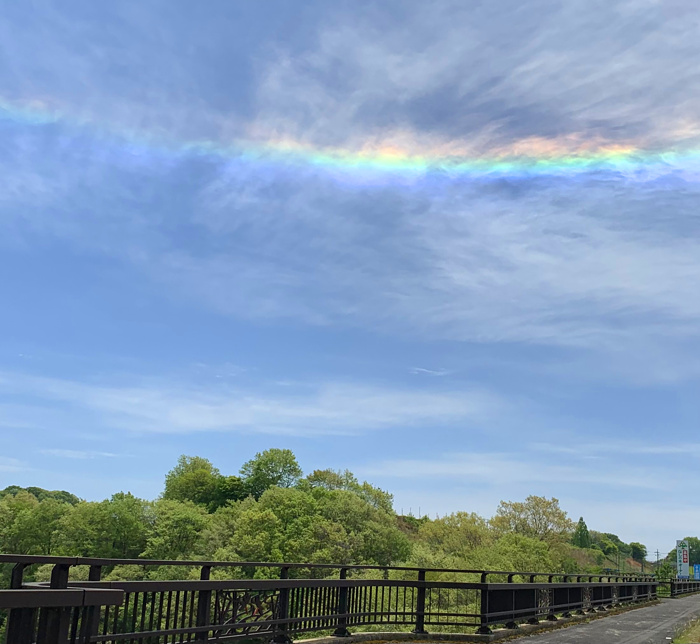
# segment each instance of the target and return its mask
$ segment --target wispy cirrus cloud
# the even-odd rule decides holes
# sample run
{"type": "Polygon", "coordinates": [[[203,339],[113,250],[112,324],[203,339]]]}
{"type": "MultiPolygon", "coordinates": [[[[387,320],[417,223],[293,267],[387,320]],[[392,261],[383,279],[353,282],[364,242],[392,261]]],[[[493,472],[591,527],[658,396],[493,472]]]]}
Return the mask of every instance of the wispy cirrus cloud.
{"type": "Polygon", "coordinates": [[[413,375],[424,375],[434,377],[441,377],[449,375],[451,372],[445,369],[429,369],[418,367],[412,367],[409,372],[413,375]]]}
{"type": "MultiPolygon", "coordinates": [[[[38,404],[47,409],[57,408],[56,413],[63,423],[72,417],[97,419],[98,427],[150,433],[178,434],[233,431],[298,436],[362,434],[388,428],[434,426],[453,422],[480,423],[507,406],[500,396],[478,388],[468,391],[444,391],[436,392],[352,383],[308,383],[291,387],[273,387],[264,392],[246,387],[203,388],[189,383],[132,378],[128,384],[87,382],[4,373],[0,375],[0,396],[29,398],[34,402],[25,404],[28,412],[38,404]]],[[[72,458],[116,455],[104,453],[51,449],[54,455],[72,458]]],[[[22,406],[18,404],[13,419],[21,418],[22,406]]],[[[52,426],[47,418],[45,427],[52,426]]]]}
{"type": "Polygon", "coordinates": [[[13,474],[20,472],[27,471],[29,468],[26,463],[18,459],[11,457],[6,457],[2,456],[0,459],[0,472],[13,474]]]}
{"type": "Polygon", "coordinates": [[[462,137],[492,145],[530,137],[583,136],[587,141],[600,137],[618,140],[635,140],[651,146],[696,138],[699,132],[692,104],[698,90],[690,60],[699,58],[692,39],[695,24],[684,3],[594,2],[580,6],[549,0],[537,2],[528,12],[513,1],[467,8],[451,2],[432,7],[413,5],[391,10],[345,15],[320,29],[315,45],[304,52],[284,48],[266,62],[258,92],[259,128],[326,141],[390,138],[397,124],[405,130],[454,141],[462,137]],[[515,19],[503,21],[504,11],[515,19]],[[673,43],[668,47],[659,47],[661,42],[673,43]]]}
{"type": "MultiPolygon", "coordinates": [[[[313,26],[314,38],[278,42],[258,54],[246,78],[250,103],[225,126],[212,98],[204,105],[178,102],[173,92],[187,66],[155,83],[157,109],[172,120],[175,154],[148,148],[154,134],[147,98],[136,92],[120,103],[132,119],[127,126],[103,106],[111,96],[110,86],[100,82],[100,56],[89,64],[78,57],[82,85],[94,88],[85,108],[129,134],[141,132],[143,145],[82,131],[73,134],[73,147],[49,145],[43,135],[27,132],[10,136],[6,166],[6,234],[30,244],[37,236],[120,260],[182,298],[235,317],[365,329],[427,340],[536,344],[618,354],[621,365],[640,353],[670,355],[664,366],[647,372],[672,381],[684,368],[676,358],[696,339],[700,312],[693,286],[700,273],[695,216],[698,184],[673,176],[642,185],[626,183],[624,171],[567,180],[463,182],[438,177],[419,182],[344,183],[314,164],[291,168],[248,165],[235,156],[207,161],[182,153],[177,144],[201,136],[223,141],[242,133],[254,139],[289,137],[361,150],[398,147],[429,155],[444,148],[469,152],[512,150],[526,154],[561,154],[607,142],[667,148],[696,139],[692,50],[687,13],[655,5],[593,3],[584,10],[556,2],[539,2],[537,10],[504,25],[503,6],[465,10],[452,2],[430,10],[418,5],[398,9],[405,22],[397,24],[390,10],[326,16],[313,26]],[[177,198],[162,202],[173,181],[183,186],[177,198]],[[657,44],[673,34],[676,46],[657,53],[657,44]],[[664,72],[676,60],[684,61],[674,76],[664,72]]],[[[56,42],[55,58],[76,58],[70,42],[56,42]]],[[[147,8],[120,13],[126,24],[138,24],[147,8]]],[[[11,57],[22,73],[32,74],[19,48],[11,57]]],[[[105,43],[107,58],[120,48],[117,43],[105,43]]],[[[154,45],[141,33],[140,53],[154,45]]],[[[173,45],[167,37],[161,55],[173,45]]],[[[520,7],[506,2],[516,16],[520,7]]]]}
{"type": "Polygon", "coordinates": [[[675,482],[652,479],[634,466],[624,465],[611,469],[608,464],[601,463],[599,467],[587,462],[585,466],[571,459],[562,458],[553,460],[531,456],[525,459],[522,452],[505,451],[500,453],[479,451],[479,453],[446,453],[435,458],[397,459],[380,461],[363,468],[362,475],[385,479],[408,479],[414,482],[424,479],[442,479],[457,484],[490,488],[511,488],[525,485],[530,490],[545,486],[554,491],[558,488],[584,484],[591,489],[618,487],[626,487],[647,490],[673,489],[675,482]]]}
{"type": "Polygon", "coordinates": [[[44,449],[40,450],[43,455],[52,456],[61,458],[81,460],[101,458],[119,458],[121,455],[109,452],[104,452],[85,450],[77,450],[57,448],[53,448],[51,449],[44,449]]]}

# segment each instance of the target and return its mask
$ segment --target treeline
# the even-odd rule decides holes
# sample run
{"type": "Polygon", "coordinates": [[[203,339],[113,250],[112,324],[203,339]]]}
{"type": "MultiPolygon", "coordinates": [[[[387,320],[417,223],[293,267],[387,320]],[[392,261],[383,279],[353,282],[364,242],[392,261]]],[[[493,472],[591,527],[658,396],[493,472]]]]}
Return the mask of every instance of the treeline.
{"type": "MultiPolygon", "coordinates": [[[[626,544],[613,534],[590,532],[582,518],[574,525],[556,499],[532,496],[521,502],[501,502],[490,520],[473,513],[459,512],[440,518],[397,516],[393,509],[391,494],[356,478],[350,471],[317,470],[305,476],[291,450],[271,449],[258,454],[242,466],[238,475],[224,475],[205,458],[183,456],[166,476],[163,494],[152,502],[121,492],[102,502],[86,502],[66,492],[12,486],[0,492],[0,551],[5,553],[116,558],[191,559],[422,566],[426,567],[577,572],[596,572],[630,558],[642,561],[647,553],[642,544],[626,544]]],[[[190,572],[179,568],[146,571],[141,567],[116,568],[108,572],[111,578],[162,578],[190,572]]]]}

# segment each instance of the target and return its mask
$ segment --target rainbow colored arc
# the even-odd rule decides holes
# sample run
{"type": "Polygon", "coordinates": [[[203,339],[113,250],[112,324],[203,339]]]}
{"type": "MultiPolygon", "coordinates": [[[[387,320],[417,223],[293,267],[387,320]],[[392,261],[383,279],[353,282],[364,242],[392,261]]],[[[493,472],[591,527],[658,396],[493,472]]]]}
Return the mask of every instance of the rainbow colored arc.
{"type": "Polygon", "coordinates": [[[538,139],[534,138],[517,142],[488,154],[454,146],[432,146],[420,153],[411,151],[422,146],[366,145],[361,149],[321,148],[291,139],[272,139],[264,141],[239,141],[228,145],[209,140],[169,141],[151,135],[147,132],[125,132],[53,109],[38,101],[19,103],[0,98],[0,118],[32,126],[39,126],[63,122],[121,139],[127,144],[161,153],[210,157],[228,161],[270,163],[299,167],[316,168],[331,172],[377,179],[388,176],[400,176],[411,178],[433,175],[461,178],[568,176],[599,172],[615,173],[635,180],[650,180],[663,175],[678,174],[696,179],[700,178],[700,150],[647,151],[630,145],[598,144],[538,139]]]}

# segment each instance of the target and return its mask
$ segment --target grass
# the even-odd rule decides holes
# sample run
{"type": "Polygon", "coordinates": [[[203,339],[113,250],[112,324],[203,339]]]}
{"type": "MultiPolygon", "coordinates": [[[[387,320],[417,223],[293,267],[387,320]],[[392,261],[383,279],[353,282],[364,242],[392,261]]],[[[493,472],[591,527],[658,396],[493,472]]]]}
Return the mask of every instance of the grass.
{"type": "Polygon", "coordinates": [[[695,620],[689,624],[687,628],[678,635],[675,636],[673,640],[673,644],[694,644],[700,642],[700,620],[695,620]]]}

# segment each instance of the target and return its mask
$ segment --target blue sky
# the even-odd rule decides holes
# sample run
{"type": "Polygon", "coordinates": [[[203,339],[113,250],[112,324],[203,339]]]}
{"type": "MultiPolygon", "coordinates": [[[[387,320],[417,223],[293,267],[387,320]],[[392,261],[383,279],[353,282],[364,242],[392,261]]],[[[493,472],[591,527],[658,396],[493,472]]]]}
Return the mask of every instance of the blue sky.
{"type": "Polygon", "coordinates": [[[293,141],[307,150],[399,150],[434,159],[447,149],[480,158],[508,149],[541,159],[612,148],[669,153],[699,149],[700,52],[694,3],[679,0],[483,2],[240,2],[58,3],[9,0],[0,17],[0,396],[0,485],[19,484],[68,489],[89,500],[125,490],[153,499],[180,453],[208,457],[226,474],[266,447],[292,448],[304,469],[346,468],[395,494],[397,510],[439,514],[462,509],[492,516],[499,500],[519,500],[530,494],[556,496],[573,518],[664,552],[685,534],[698,534],[698,484],[692,474],[700,453],[698,385],[700,377],[699,173],[690,168],[634,176],[622,167],[561,175],[475,177],[326,167],[309,156],[290,161],[243,154],[244,147],[293,141]],[[192,142],[203,142],[220,152],[206,154],[192,142]]]}

